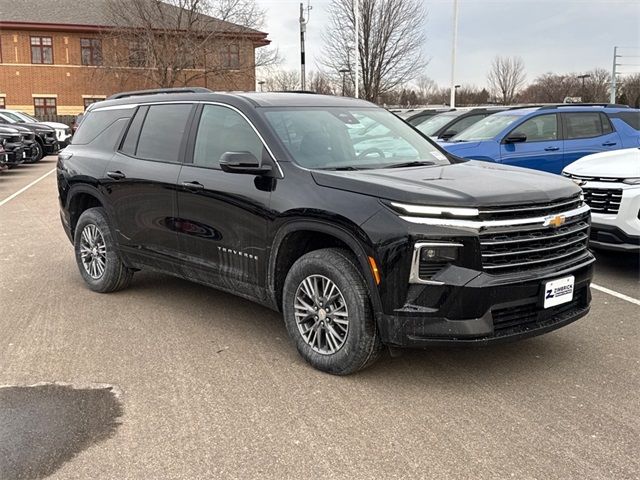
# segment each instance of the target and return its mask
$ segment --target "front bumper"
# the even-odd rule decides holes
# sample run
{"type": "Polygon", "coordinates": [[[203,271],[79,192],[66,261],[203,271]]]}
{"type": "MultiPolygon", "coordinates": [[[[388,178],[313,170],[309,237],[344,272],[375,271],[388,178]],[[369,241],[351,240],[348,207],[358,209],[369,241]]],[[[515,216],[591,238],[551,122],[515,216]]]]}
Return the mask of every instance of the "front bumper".
{"type": "MultiPolygon", "coordinates": [[[[588,314],[591,297],[589,287],[593,274],[594,257],[590,255],[583,262],[561,271],[542,270],[526,279],[521,276],[497,276],[481,273],[462,285],[455,285],[446,282],[442,285],[413,285],[407,303],[391,315],[382,313],[377,314],[377,320],[383,342],[394,347],[424,347],[433,345],[454,344],[484,345],[539,335],[564,326],[588,314]],[[554,307],[543,309],[544,282],[569,275],[575,276],[573,301],[554,307]]],[[[457,267],[450,267],[449,278],[460,278],[465,272],[456,272],[457,267]]]]}
{"type": "Polygon", "coordinates": [[[55,137],[56,136],[42,136],[43,144],[43,149],[45,154],[49,155],[57,153],[60,149],[59,144],[55,137]]]}
{"type": "Polygon", "coordinates": [[[640,186],[632,186],[620,183],[588,182],[584,187],[597,188],[618,188],[622,190],[622,195],[618,211],[614,213],[604,213],[592,212],[592,227],[589,245],[592,247],[616,251],[631,252],[640,252],[640,186]]]}

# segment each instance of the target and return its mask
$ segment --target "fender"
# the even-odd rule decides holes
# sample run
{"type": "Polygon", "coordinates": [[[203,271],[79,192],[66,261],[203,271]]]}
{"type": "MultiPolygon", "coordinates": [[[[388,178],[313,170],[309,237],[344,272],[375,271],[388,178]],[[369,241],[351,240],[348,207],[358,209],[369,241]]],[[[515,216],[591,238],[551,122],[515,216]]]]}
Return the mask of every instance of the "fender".
{"type": "Polygon", "coordinates": [[[381,301],[375,281],[368,262],[368,255],[362,243],[358,240],[354,234],[343,227],[333,224],[329,224],[321,220],[309,219],[292,220],[281,227],[276,234],[272,243],[267,274],[267,289],[273,303],[279,311],[280,307],[276,299],[275,284],[275,272],[276,262],[281,244],[284,238],[289,234],[298,231],[315,231],[331,235],[337,238],[346,244],[355,254],[365,278],[371,301],[376,312],[381,310],[381,301]]]}
{"type": "MultiPolygon", "coordinates": [[[[115,231],[112,213],[109,207],[109,203],[105,198],[103,194],[96,186],[87,184],[74,184],[69,189],[66,199],[66,203],[64,207],[67,212],[71,213],[70,206],[74,198],[81,193],[86,193],[95,197],[103,206],[107,215],[107,220],[112,231],[115,231]]],[[[118,241],[116,235],[112,236],[116,242],[118,241]]],[[[70,226],[75,229],[75,225],[70,226]]]]}

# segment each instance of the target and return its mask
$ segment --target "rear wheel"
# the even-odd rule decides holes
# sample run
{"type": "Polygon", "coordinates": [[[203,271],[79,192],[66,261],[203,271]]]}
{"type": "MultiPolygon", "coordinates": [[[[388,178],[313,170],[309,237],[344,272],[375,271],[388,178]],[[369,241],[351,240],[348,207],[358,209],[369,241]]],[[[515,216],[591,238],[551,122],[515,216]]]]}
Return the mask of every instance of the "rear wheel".
{"type": "Polygon", "coordinates": [[[363,369],[377,359],[382,349],[365,282],[352,254],[345,250],[332,248],[313,251],[298,259],[291,268],[285,281],[283,296],[283,312],[288,333],[305,360],[317,369],[333,374],[344,375],[363,369]]]}
{"type": "Polygon", "coordinates": [[[105,212],[101,207],[89,209],[83,212],[79,219],[75,229],[74,242],[76,261],[81,274],[90,289],[102,293],[112,292],[128,287],[134,272],[124,265],[107,223],[105,212]]]}
{"type": "Polygon", "coordinates": [[[41,145],[36,141],[34,144],[31,157],[29,161],[29,163],[35,163],[39,161],[43,158],[43,149],[41,145]]]}

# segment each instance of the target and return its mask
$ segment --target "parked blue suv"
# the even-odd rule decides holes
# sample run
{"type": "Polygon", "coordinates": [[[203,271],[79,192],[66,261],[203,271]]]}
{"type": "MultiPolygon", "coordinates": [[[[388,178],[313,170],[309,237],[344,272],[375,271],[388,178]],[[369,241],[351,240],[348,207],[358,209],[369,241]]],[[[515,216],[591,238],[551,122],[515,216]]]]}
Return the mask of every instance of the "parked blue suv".
{"type": "Polygon", "coordinates": [[[606,151],[640,146],[640,110],[620,105],[579,105],[564,104],[519,108],[493,114],[479,121],[441,145],[448,151],[460,157],[488,161],[529,168],[560,174],[565,166],[586,155],[606,151]]]}

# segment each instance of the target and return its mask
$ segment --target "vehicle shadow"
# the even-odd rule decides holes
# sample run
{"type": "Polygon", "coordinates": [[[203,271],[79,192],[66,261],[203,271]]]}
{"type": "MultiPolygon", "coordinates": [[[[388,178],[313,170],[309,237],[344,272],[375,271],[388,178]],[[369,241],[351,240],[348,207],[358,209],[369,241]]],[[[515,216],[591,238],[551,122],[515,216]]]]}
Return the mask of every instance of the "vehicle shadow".
{"type": "MultiPolygon", "coordinates": [[[[392,358],[385,349],[381,359],[371,367],[351,377],[374,382],[406,382],[409,377],[421,383],[427,379],[448,384],[465,383],[472,377],[481,382],[490,378],[506,378],[533,377],[546,371],[553,365],[560,366],[579,361],[576,357],[577,341],[570,335],[553,332],[546,335],[516,342],[482,347],[439,347],[403,350],[400,357],[392,358]]],[[[297,353],[293,344],[288,338],[281,314],[236,296],[184,280],[153,273],[137,273],[129,289],[120,293],[132,292],[136,297],[152,296],[158,299],[172,297],[178,315],[183,316],[185,321],[199,322],[223,330],[240,344],[245,341],[260,342],[282,361],[295,363],[298,367],[311,369],[297,353]],[[202,312],[218,312],[224,309],[225,315],[202,315],[202,312]],[[187,310],[179,305],[190,305],[187,310]],[[256,337],[247,341],[250,336],[256,337]]],[[[325,374],[314,372],[321,376],[325,374]]]]}

